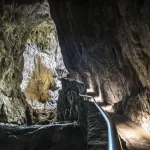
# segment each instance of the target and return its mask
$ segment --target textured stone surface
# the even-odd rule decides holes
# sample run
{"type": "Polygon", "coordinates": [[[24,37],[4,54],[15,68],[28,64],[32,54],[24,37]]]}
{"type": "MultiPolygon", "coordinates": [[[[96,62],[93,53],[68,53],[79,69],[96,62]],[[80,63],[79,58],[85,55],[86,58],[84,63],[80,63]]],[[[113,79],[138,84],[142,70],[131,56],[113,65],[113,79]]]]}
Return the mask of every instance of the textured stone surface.
{"type": "Polygon", "coordinates": [[[150,93],[149,95],[149,90],[145,90],[144,92],[140,93],[136,96],[132,97],[131,98],[124,101],[122,101],[114,105],[114,110],[115,108],[116,113],[125,115],[126,116],[133,121],[138,124],[147,131],[150,132],[150,103],[149,99],[150,93]]]}
{"type": "Polygon", "coordinates": [[[102,93],[103,99],[105,101],[112,103],[119,101],[131,95],[138,93],[142,87],[142,86],[134,68],[128,58],[125,54],[116,36],[121,33],[117,30],[120,23],[121,24],[123,20],[121,20],[117,7],[116,1],[109,0],[105,1],[91,0],[83,1],[85,0],[77,1],[71,0],[62,2],[59,0],[54,1],[50,1],[51,10],[51,14],[55,22],[58,33],[61,49],[62,47],[62,53],[64,58],[65,64],[68,70],[75,70],[82,76],[84,71],[91,73],[93,77],[91,78],[94,80],[95,86],[99,86],[102,93]],[[112,12],[108,14],[109,11],[112,12]],[[72,59],[69,58],[72,57],[72,59]]]}
{"type": "Polygon", "coordinates": [[[63,77],[66,77],[68,73],[64,65],[63,60],[60,49],[59,43],[57,39],[57,36],[55,26],[51,19],[49,21],[45,22],[44,22],[37,27],[36,27],[30,32],[32,33],[29,37],[26,48],[24,54],[24,61],[23,80],[21,86],[22,91],[26,93],[26,99],[27,101],[30,105],[33,110],[34,111],[30,114],[37,114],[32,117],[36,119],[33,119],[32,124],[37,123],[46,123],[51,122],[53,118],[54,119],[56,111],[55,110],[57,106],[57,102],[59,94],[59,92],[62,88],[61,81],[60,79],[63,77]],[[35,34],[31,32],[38,32],[38,34],[34,35],[35,34]]]}
{"type": "MultiPolygon", "coordinates": [[[[93,102],[89,102],[87,98],[84,99],[77,94],[80,93],[84,94],[84,84],[71,79],[65,78],[66,79],[62,79],[62,90],[59,96],[59,98],[57,108],[57,121],[68,122],[73,122],[73,121],[78,123],[84,134],[84,137],[87,144],[87,149],[90,150],[106,150],[108,146],[108,131],[106,123],[104,119],[96,107],[93,102]]],[[[122,142],[124,150],[127,150],[125,142],[122,139],[122,142]]]]}
{"type": "Polygon", "coordinates": [[[79,92],[80,93],[84,92],[84,84],[80,82],[78,82],[74,80],[66,78],[62,79],[62,91],[60,93],[57,105],[57,120],[60,121],[71,121],[71,122],[75,121],[81,124],[86,125],[86,106],[84,101],[82,97],[79,96],[79,92]]]}
{"type": "MultiPolygon", "coordinates": [[[[123,113],[136,122],[140,122],[141,127],[146,126],[146,129],[150,128],[145,123],[145,117],[149,118],[149,113],[145,112],[141,107],[145,107],[149,108],[149,94],[147,96],[143,89],[149,89],[150,80],[149,75],[149,36],[150,22],[149,14],[150,0],[132,0],[134,1],[126,0],[61,0],[49,0],[51,8],[51,13],[57,28],[60,45],[67,69],[72,73],[72,76],[86,82],[88,81],[86,73],[92,74],[93,87],[98,89],[98,94],[101,93],[103,101],[109,103],[114,103],[122,100],[125,103],[124,108],[128,107],[123,113]],[[140,100],[137,100],[140,104],[136,105],[136,97],[140,100]],[[139,97],[137,93],[144,93],[139,97]],[[142,115],[136,115],[144,113],[144,119],[142,115]],[[132,109],[136,106],[139,109],[132,109]],[[131,105],[130,103],[132,98],[133,100],[131,105]]],[[[67,120],[77,120],[77,109],[75,108],[76,104],[70,105],[77,99],[77,95],[70,89],[67,96],[67,90],[66,93],[62,93],[62,99],[67,99],[67,105],[69,105],[69,110],[63,113],[62,120],[66,120],[63,117],[67,120]],[[71,110],[75,110],[75,114],[73,114],[71,110]]],[[[62,105],[58,105],[63,111],[67,108],[63,101],[62,105]]],[[[42,15],[46,17],[47,15],[43,15],[43,11],[38,13],[38,18],[42,15]]],[[[29,15],[34,21],[35,15],[29,15]]],[[[2,111],[5,107],[2,105],[2,111]]],[[[84,85],[88,86],[88,82],[84,85]]],[[[1,114],[5,116],[5,112],[1,114]]],[[[27,11],[31,14],[33,12],[27,11]]],[[[30,4],[27,8],[31,7],[30,4]]],[[[23,4],[26,1],[22,1],[23,4]]],[[[34,8],[39,4],[36,4],[34,8]]],[[[10,44],[4,44],[8,46],[10,44]]],[[[26,3],[30,2],[27,0],[26,3]]],[[[15,0],[19,2],[20,0],[15,0]]],[[[46,10],[44,6],[44,11],[46,10]]]]}
{"type": "Polygon", "coordinates": [[[62,79],[62,90],[59,97],[57,108],[57,120],[60,121],[77,121],[83,129],[88,147],[89,150],[97,149],[102,150],[107,149],[108,142],[107,131],[107,127],[105,121],[101,115],[99,113],[95,105],[91,102],[89,102],[78,95],[78,93],[84,92],[84,85],[81,83],[74,80],[68,79],[62,79]]]}
{"type": "MultiPolygon", "coordinates": [[[[64,65],[60,49],[58,42],[56,39],[57,35],[53,35],[53,37],[55,41],[54,46],[55,44],[54,48],[50,49],[42,49],[38,47],[35,45],[30,46],[28,45],[24,53],[24,61],[23,80],[21,85],[22,91],[26,93],[28,95],[29,93],[29,98],[27,95],[27,99],[32,100],[40,100],[38,93],[43,92],[43,93],[47,98],[43,99],[46,101],[51,100],[57,100],[58,98],[58,93],[61,88],[61,83],[60,78],[65,77],[66,77],[68,73],[64,65]],[[30,97],[30,93],[32,95],[33,93],[33,98],[30,97]]],[[[49,44],[52,46],[51,42],[49,44]]]]}
{"type": "Polygon", "coordinates": [[[29,34],[33,27],[41,23],[46,20],[50,17],[49,8],[49,6],[47,2],[42,2],[44,3],[37,3],[33,5],[2,5],[0,16],[0,23],[1,21],[0,28],[0,65],[1,69],[0,74],[0,113],[1,119],[0,117],[0,122],[9,122],[13,123],[22,124],[27,122],[26,115],[27,103],[26,103],[24,94],[21,91],[20,85],[22,81],[22,74],[24,61],[23,60],[23,54],[27,40],[29,36],[29,34]]]}
{"type": "Polygon", "coordinates": [[[0,125],[0,149],[3,150],[25,150],[23,149],[30,150],[78,150],[86,150],[86,144],[84,141],[84,137],[82,132],[78,125],[74,124],[56,124],[58,125],[53,124],[52,125],[40,126],[20,127],[16,126],[0,125]]]}
{"type": "Polygon", "coordinates": [[[55,110],[57,106],[57,102],[59,94],[59,92],[62,88],[61,81],[59,80],[63,77],[66,77],[68,73],[64,65],[62,56],[61,51],[57,37],[57,35],[55,25],[51,19],[48,20],[39,25],[33,28],[30,35],[26,45],[26,48],[24,52],[24,61],[23,80],[21,86],[22,91],[25,92],[27,102],[29,103],[33,110],[33,114],[35,113],[36,115],[34,123],[50,122],[55,116],[55,110]]]}
{"type": "Polygon", "coordinates": [[[106,123],[104,119],[94,104],[94,103],[89,102],[88,104],[87,121],[87,132],[88,130],[87,137],[87,141],[89,149],[90,150],[98,149],[99,150],[104,150],[108,149],[108,132],[106,123]]]}
{"type": "Polygon", "coordinates": [[[64,0],[63,2],[60,0],[50,0],[51,12],[52,17],[54,20],[58,33],[60,44],[66,67],[71,72],[75,70],[79,75],[82,81],[86,81],[85,78],[84,72],[89,72],[92,76],[93,83],[95,88],[98,87],[98,94],[102,92],[102,98],[104,102],[113,103],[133,97],[139,93],[145,88],[149,89],[149,80],[150,82],[149,73],[149,31],[150,27],[149,20],[150,20],[149,11],[150,4],[149,0],[135,0],[131,1],[127,0],[80,0],[64,0]]]}

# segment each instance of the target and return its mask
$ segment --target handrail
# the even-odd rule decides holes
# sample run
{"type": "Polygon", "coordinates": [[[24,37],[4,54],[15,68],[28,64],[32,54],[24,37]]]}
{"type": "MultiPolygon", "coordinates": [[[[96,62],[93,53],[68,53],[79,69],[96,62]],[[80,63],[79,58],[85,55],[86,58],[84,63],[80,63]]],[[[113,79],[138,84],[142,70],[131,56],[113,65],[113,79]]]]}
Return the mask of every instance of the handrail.
{"type": "Polygon", "coordinates": [[[102,115],[105,120],[107,124],[108,132],[108,150],[123,150],[122,145],[120,141],[120,138],[119,138],[117,130],[115,125],[107,113],[99,106],[94,98],[94,97],[87,95],[78,94],[82,97],[86,97],[91,98],[94,100],[94,103],[102,115]]]}

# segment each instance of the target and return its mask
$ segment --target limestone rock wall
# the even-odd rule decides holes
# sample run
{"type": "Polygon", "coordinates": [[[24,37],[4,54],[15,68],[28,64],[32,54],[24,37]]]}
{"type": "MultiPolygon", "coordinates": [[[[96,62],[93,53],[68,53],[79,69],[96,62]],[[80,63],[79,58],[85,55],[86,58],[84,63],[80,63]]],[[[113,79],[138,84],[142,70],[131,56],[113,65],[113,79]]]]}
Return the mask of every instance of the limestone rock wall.
{"type": "MultiPolygon", "coordinates": [[[[55,102],[58,98],[58,93],[61,88],[61,83],[60,79],[67,76],[68,72],[65,67],[64,64],[60,48],[59,43],[57,39],[57,35],[55,27],[55,25],[50,19],[51,23],[47,22],[44,22],[44,23],[40,25],[42,29],[43,26],[47,26],[47,28],[51,28],[47,31],[45,28],[44,31],[38,32],[35,28],[33,31],[35,31],[37,37],[33,37],[32,38],[32,34],[29,39],[28,40],[24,54],[24,61],[23,80],[21,86],[23,92],[25,92],[27,97],[27,100],[32,100],[41,101],[45,102],[50,100],[50,101],[54,100],[55,102]],[[46,42],[47,38],[49,41],[46,42]]],[[[34,27],[37,28],[39,27],[34,27]]]]}
{"type": "Polygon", "coordinates": [[[47,122],[47,123],[51,121],[55,118],[56,114],[56,108],[60,90],[62,90],[61,78],[66,77],[68,73],[64,65],[60,47],[57,38],[57,37],[56,31],[54,23],[49,25],[52,29],[54,27],[55,32],[54,30],[53,34],[52,32],[47,33],[46,39],[47,37],[50,39],[49,43],[42,48],[39,44],[40,42],[36,43],[36,41],[29,40],[27,43],[26,48],[24,52],[24,61],[23,80],[21,86],[22,92],[24,92],[26,96],[26,100],[33,110],[31,114],[32,118],[36,118],[37,119],[33,119],[32,124],[36,123],[47,122]],[[32,116],[35,112],[37,115],[37,117],[32,116]],[[47,46],[48,44],[48,47],[44,47],[47,46]]]}
{"type": "Polygon", "coordinates": [[[0,17],[0,23],[1,21],[0,28],[0,68],[1,66],[0,75],[0,122],[4,122],[22,124],[27,122],[26,114],[27,104],[25,100],[25,95],[21,91],[20,85],[22,81],[22,74],[24,61],[23,56],[23,54],[28,37],[30,32],[33,27],[33,26],[37,25],[46,20],[50,17],[49,10],[50,12],[48,3],[45,1],[42,3],[35,3],[35,5],[16,5],[18,4],[3,5],[1,6],[0,17]]]}
{"type": "MultiPolygon", "coordinates": [[[[61,48],[65,63],[65,64],[70,72],[77,71],[84,82],[86,77],[83,72],[88,72],[93,75],[93,83],[99,83],[94,87],[98,86],[102,94],[103,102],[114,103],[128,99],[140,93],[145,89],[149,89],[149,83],[150,79],[149,74],[149,33],[150,26],[149,21],[150,19],[149,14],[150,0],[132,0],[134,1],[126,0],[78,0],[64,0],[63,2],[60,0],[49,0],[51,8],[51,14],[56,24],[61,48]]],[[[144,100],[143,96],[140,101],[144,100]]],[[[147,107],[150,105],[146,102],[147,107]]],[[[144,124],[143,120],[140,125],[144,124]]],[[[129,118],[130,114],[126,114],[129,118]]],[[[131,117],[130,118],[135,121],[136,120],[131,117]]]]}
{"type": "Polygon", "coordinates": [[[102,92],[104,100],[110,103],[113,103],[121,100],[131,95],[136,94],[142,89],[142,87],[140,79],[136,72],[136,70],[123,50],[121,43],[118,41],[122,38],[118,38],[120,31],[118,30],[123,20],[120,15],[118,8],[117,2],[112,0],[102,1],[104,0],[98,1],[97,0],[91,1],[91,0],[76,2],[72,0],[62,2],[59,0],[54,1],[50,1],[51,11],[52,16],[56,24],[57,29],[59,37],[60,44],[67,69],[71,72],[71,70],[76,70],[82,77],[84,72],[88,72],[93,74],[93,79],[95,83],[97,82],[102,92]],[[109,14],[106,12],[110,11],[109,14]]]}
{"type": "MultiPolygon", "coordinates": [[[[28,24],[36,25],[48,17],[50,11],[56,25],[59,41],[65,65],[70,73],[72,73],[72,77],[78,78],[80,81],[84,81],[86,86],[88,87],[88,78],[87,74],[91,74],[94,86],[99,89],[102,96],[103,101],[112,104],[121,101],[128,100],[132,97],[136,97],[137,95],[145,90],[149,90],[149,84],[150,80],[149,73],[149,36],[150,22],[149,13],[150,1],[148,0],[92,0],[48,0],[51,8],[50,10],[47,2],[45,1],[38,3],[34,1],[28,1],[14,0],[20,3],[17,11],[24,12],[25,16],[25,19],[20,19],[21,14],[17,15],[17,12],[11,13],[17,17],[17,27],[13,19],[10,19],[11,23],[7,23],[6,25],[1,24],[1,30],[0,34],[2,35],[1,46],[3,50],[1,52],[1,66],[12,64],[8,57],[12,57],[14,63],[15,73],[23,68],[22,59],[22,53],[18,50],[21,45],[20,46],[10,45],[10,41],[17,42],[22,38],[27,40],[26,36],[18,36],[14,33],[20,32],[28,36],[27,31],[20,29],[25,27],[21,24],[25,21],[28,24]],[[4,36],[9,34],[17,36],[8,36],[9,39],[4,36]],[[21,4],[27,3],[26,8],[21,4]],[[75,71],[77,75],[73,75],[75,71]],[[13,24],[13,29],[9,27],[12,26],[13,24]],[[20,57],[14,57],[18,55],[20,57]]],[[[10,88],[10,82],[6,80],[8,79],[7,73],[9,67],[3,67],[1,79],[1,89],[2,96],[10,97],[11,93],[16,93],[16,89],[19,89],[20,94],[20,88],[13,88],[19,86],[21,81],[21,76],[14,78],[12,74],[10,74],[14,86],[10,88]],[[18,84],[16,86],[16,80],[19,80],[18,84]]],[[[10,16],[4,13],[3,13],[1,17],[5,22],[5,17],[2,17],[3,15],[10,16]]],[[[144,95],[140,99],[144,101],[144,95]]],[[[6,108],[1,103],[2,108],[6,108]]],[[[31,29],[27,26],[28,31],[31,29]]],[[[148,95],[147,100],[150,99],[148,95]]],[[[147,102],[146,105],[150,105],[147,102]]],[[[41,47],[44,46],[40,44],[41,47]]]]}
{"type": "Polygon", "coordinates": [[[150,132],[150,100],[149,96],[150,96],[149,90],[146,90],[142,92],[137,95],[125,100],[126,101],[120,101],[120,102],[115,104],[114,107],[116,113],[125,115],[126,116],[133,121],[138,124],[148,132],[150,132]]]}

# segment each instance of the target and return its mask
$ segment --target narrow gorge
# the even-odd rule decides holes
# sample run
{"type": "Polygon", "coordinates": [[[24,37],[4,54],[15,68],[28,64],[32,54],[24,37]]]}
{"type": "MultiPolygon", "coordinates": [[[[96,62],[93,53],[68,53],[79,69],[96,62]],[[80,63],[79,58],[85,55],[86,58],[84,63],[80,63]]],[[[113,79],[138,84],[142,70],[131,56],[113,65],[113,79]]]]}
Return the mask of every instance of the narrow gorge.
{"type": "MultiPolygon", "coordinates": [[[[0,150],[108,150],[150,150],[150,49],[150,8],[150,0],[47,0],[2,0],[0,3],[0,103],[0,150]],[[110,120],[116,125],[113,129],[117,128],[116,138],[120,137],[122,148],[118,148],[110,149],[110,136],[107,121],[99,111],[94,103],[93,98],[96,100],[97,106],[110,116],[110,120]],[[88,96],[94,97],[88,99],[88,96]]],[[[114,136],[114,146],[117,143],[114,136]]]]}

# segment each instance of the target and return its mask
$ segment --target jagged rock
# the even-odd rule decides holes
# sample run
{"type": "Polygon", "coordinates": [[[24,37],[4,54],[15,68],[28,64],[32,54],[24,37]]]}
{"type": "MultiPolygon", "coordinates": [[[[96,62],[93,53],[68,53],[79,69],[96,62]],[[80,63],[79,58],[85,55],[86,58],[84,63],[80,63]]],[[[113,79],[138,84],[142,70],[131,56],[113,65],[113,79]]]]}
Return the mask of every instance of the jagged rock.
{"type": "Polygon", "coordinates": [[[16,126],[4,125],[0,125],[0,149],[3,150],[25,150],[23,149],[30,150],[50,150],[48,149],[55,150],[82,150],[86,150],[86,144],[84,141],[84,136],[81,129],[80,129],[78,125],[72,124],[52,124],[54,125],[38,126],[22,127],[16,126]]]}
{"type": "Polygon", "coordinates": [[[1,122],[6,122],[13,123],[22,124],[26,123],[26,113],[27,105],[28,105],[25,99],[25,95],[21,91],[20,85],[22,81],[22,74],[24,61],[23,60],[23,54],[30,32],[34,26],[35,26],[50,18],[50,12],[48,3],[45,1],[41,3],[37,3],[33,5],[25,5],[27,4],[21,5],[12,4],[10,5],[2,5],[0,16],[0,23],[1,21],[0,28],[0,65],[1,69],[0,74],[0,108],[1,122]]]}
{"type": "MultiPolygon", "coordinates": [[[[97,108],[94,104],[93,102],[88,101],[88,98],[83,99],[83,97],[80,97],[79,94],[80,93],[84,94],[84,84],[78,81],[72,80],[74,79],[64,78],[66,79],[62,79],[62,90],[59,96],[59,98],[57,108],[57,121],[65,122],[67,121],[71,122],[76,121],[80,126],[84,134],[85,141],[87,142],[87,149],[90,150],[106,150],[108,147],[108,131],[105,119],[103,117],[100,113],[97,108]]],[[[125,142],[122,140],[124,150],[127,150],[125,142]]]]}
{"type": "Polygon", "coordinates": [[[33,110],[34,111],[30,114],[37,114],[31,116],[35,116],[32,123],[33,124],[35,123],[50,122],[50,120],[54,119],[56,115],[57,99],[58,101],[59,92],[62,88],[61,81],[60,79],[67,76],[68,72],[65,67],[64,65],[60,47],[57,38],[56,30],[55,25],[51,19],[50,19],[46,22],[44,22],[36,27],[31,31],[31,35],[29,37],[24,54],[24,61],[23,80],[21,86],[22,91],[25,92],[27,101],[33,110]]]}
{"type": "MultiPolygon", "coordinates": [[[[150,24],[149,22],[150,4],[149,0],[135,0],[131,1],[127,0],[76,0],[48,0],[51,7],[51,13],[57,28],[60,45],[67,69],[74,75],[71,76],[86,82],[84,87],[88,87],[88,74],[92,75],[92,82],[94,89],[98,89],[97,92],[102,94],[101,95],[103,102],[112,103],[124,100],[127,100],[124,106],[123,113],[134,121],[140,121],[140,124],[144,123],[145,117],[145,113],[142,106],[149,107],[149,95],[147,96],[145,92],[136,100],[141,104],[135,104],[136,99],[136,95],[145,89],[149,89],[150,82],[149,73],[149,55],[149,32],[150,24]],[[144,113],[144,118],[142,120],[135,117],[137,110],[132,108],[137,106],[140,114],[144,113]],[[78,77],[74,76],[75,71],[78,77]]],[[[0,34],[2,38],[0,40],[1,51],[0,58],[1,65],[0,90],[1,122],[14,122],[19,124],[26,122],[25,111],[27,104],[25,101],[24,94],[20,91],[21,76],[23,65],[23,50],[32,27],[37,25],[49,18],[49,7],[47,1],[42,1],[14,0],[20,3],[17,5],[11,5],[11,7],[0,8],[0,12],[3,12],[0,18],[2,23],[0,27],[0,34]],[[25,14],[25,19],[21,16],[25,14]],[[12,11],[7,11],[11,9],[12,11]]],[[[57,117],[58,120],[66,121],[77,121],[85,126],[86,126],[85,120],[86,109],[86,105],[81,97],[78,96],[80,85],[73,82],[64,83],[64,88],[61,93],[57,109],[59,113],[57,117]]],[[[29,121],[32,118],[30,110],[26,115],[29,121]]],[[[43,48],[43,44],[41,40],[39,45],[43,48]]],[[[6,3],[11,3],[11,0],[5,0],[6,3]]],[[[147,115],[149,119],[149,112],[146,107],[147,115]]],[[[149,123],[145,128],[149,129],[149,123]]],[[[14,140],[16,138],[12,136],[10,138],[14,140]]]]}
{"type": "MultiPolygon", "coordinates": [[[[58,98],[58,93],[61,88],[62,88],[60,78],[65,77],[66,77],[68,73],[64,65],[60,49],[59,44],[56,38],[57,37],[56,33],[56,29],[54,33],[54,34],[48,36],[50,39],[49,46],[50,44],[52,48],[47,49],[45,48],[43,49],[36,45],[35,44],[37,43],[30,44],[32,45],[27,45],[26,49],[24,53],[24,64],[23,79],[21,87],[23,92],[25,92],[28,100],[42,100],[42,96],[44,97],[43,101],[54,100],[56,101],[58,98]]],[[[52,24],[53,28],[54,24],[52,24]]]]}
{"type": "Polygon", "coordinates": [[[127,117],[133,121],[138,124],[144,129],[149,132],[150,132],[150,104],[149,97],[150,93],[149,95],[149,90],[146,90],[142,92],[137,95],[125,100],[115,104],[114,107],[116,113],[125,115],[127,117]]]}
{"type": "Polygon", "coordinates": [[[68,78],[63,78],[62,81],[62,91],[60,93],[57,105],[57,120],[60,121],[72,121],[70,122],[76,121],[80,123],[85,122],[82,124],[86,125],[85,121],[86,119],[86,106],[83,98],[79,96],[79,93],[83,93],[85,89],[84,88],[84,84],[68,78]]]}
{"type": "Polygon", "coordinates": [[[117,102],[134,96],[141,92],[145,88],[149,88],[150,77],[149,76],[149,39],[149,31],[150,27],[149,20],[149,8],[150,4],[149,0],[140,1],[142,0],[127,1],[123,0],[116,1],[112,0],[79,0],[81,1],[67,0],[62,1],[60,0],[49,0],[51,8],[51,14],[56,26],[64,60],[65,65],[70,72],[78,72],[81,81],[88,81],[85,76],[86,72],[92,75],[93,87],[98,89],[97,96],[100,92],[103,101],[112,104],[117,102]]]}
{"type": "Polygon", "coordinates": [[[109,103],[113,103],[119,101],[128,96],[138,93],[142,87],[139,79],[132,64],[122,49],[116,34],[121,34],[118,30],[123,20],[120,16],[120,13],[118,9],[117,2],[112,0],[91,0],[76,2],[72,0],[61,2],[61,0],[53,0],[48,2],[50,2],[51,10],[51,14],[56,26],[64,60],[66,66],[69,71],[72,70],[78,72],[82,80],[85,81],[84,77],[86,78],[83,72],[89,72],[92,76],[93,81],[95,88],[97,85],[99,90],[100,89],[99,93],[102,93],[103,100],[109,103]],[[72,59],[69,58],[72,57],[72,59]]]}

